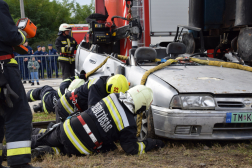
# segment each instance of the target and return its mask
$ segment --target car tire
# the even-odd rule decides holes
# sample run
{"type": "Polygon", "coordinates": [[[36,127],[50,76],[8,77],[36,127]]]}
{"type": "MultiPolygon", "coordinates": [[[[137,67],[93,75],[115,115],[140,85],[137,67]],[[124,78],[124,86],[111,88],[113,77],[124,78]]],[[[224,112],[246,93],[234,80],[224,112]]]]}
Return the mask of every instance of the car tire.
{"type": "Polygon", "coordinates": [[[152,111],[151,107],[148,111],[143,113],[142,124],[141,133],[140,131],[140,136],[138,137],[138,141],[142,141],[147,139],[148,138],[156,138],[154,127],[153,118],[152,111]]]}

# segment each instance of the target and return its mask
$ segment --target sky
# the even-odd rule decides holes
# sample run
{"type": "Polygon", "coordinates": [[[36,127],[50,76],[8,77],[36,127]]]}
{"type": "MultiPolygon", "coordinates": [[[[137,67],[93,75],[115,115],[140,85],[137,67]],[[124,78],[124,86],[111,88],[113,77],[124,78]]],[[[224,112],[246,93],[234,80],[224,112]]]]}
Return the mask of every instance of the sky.
{"type": "MultiPolygon", "coordinates": [[[[91,2],[91,0],[74,0],[77,2],[81,5],[89,5],[91,2]]],[[[60,1],[62,0],[58,0],[60,1]]]]}

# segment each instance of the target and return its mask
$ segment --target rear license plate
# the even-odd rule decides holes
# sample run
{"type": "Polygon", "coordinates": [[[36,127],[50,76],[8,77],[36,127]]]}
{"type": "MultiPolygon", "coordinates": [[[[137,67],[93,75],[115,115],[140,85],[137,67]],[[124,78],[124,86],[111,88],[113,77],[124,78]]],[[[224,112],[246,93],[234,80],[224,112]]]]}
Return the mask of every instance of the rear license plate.
{"type": "Polygon", "coordinates": [[[252,113],[226,113],[226,123],[252,123],[252,113]]]}

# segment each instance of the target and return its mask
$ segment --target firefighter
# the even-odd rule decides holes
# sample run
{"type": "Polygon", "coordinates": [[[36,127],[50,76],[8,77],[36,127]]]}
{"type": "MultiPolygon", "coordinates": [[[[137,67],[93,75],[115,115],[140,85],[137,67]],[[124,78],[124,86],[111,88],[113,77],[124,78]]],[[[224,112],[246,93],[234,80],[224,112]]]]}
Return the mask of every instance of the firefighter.
{"type": "Polygon", "coordinates": [[[26,96],[24,88],[22,84],[17,62],[13,57],[13,46],[17,46],[25,43],[26,38],[23,32],[17,28],[9,12],[9,8],[6,2],[2,0],[0,0],[0,40],[0,92],[1,90],[0,99],[0,163],[0,167],[2,167],[2,143],[4,136],[4,125],[6,129],[5,134],[7,149],[7,161],[8,165],[12,168],[33,168],[33,165],[28,164],[31,160],[31,133],[32,129],[31,125],[32,119],[32,115],[26,96]]]}
{"type": "Polygon", "coordinates": [[[118,74],[114,76],[102,76],[99,78],[95,78],[90,80],[83,85],[81,87],[77,88],[71,92],[69,92],[62,96],[57,102],[56,109],[55,108],[56,116],[56,122],[64,121],[70,114],[75,112],[76,111],[84,111],[98,102],[103,98],[107,96],[111,93],[114,93],[125,92],[129,89],[129,85],[127,80],[125,76],[118,74]]]}
{"type": "Polygon", "coordinates": [[[153,94],[151,89],[143,85],[138,85],[128,90],[126,93],[113,93],[99,101],[96,105],[83,112],[71,116],[63,123],[58,124],[50,131],[48,130],[44,133],[32,136],[32,148],[36,148],[38,146],[44,145],[63,148],[68,155],[74,154],[75,155],[88,155],[92,153],[96,153],[109,151],[115,145],[110,145],[119,140],[122,149],[128,154],[142,154],[156,147],[157,148],[164,147],[164,143],[160,140],[147,138],[147,139],[141,142],[137,142],[136,132],[138,131],[134,117],[138,114],[149,109],[153,99],[153,94]]]}
{"type": "Polygon", "coordinates": [[[59,29],[58,38],[57,38],[55,43],[58,53],[60,53],[60,57],[59,55],[58,60],[59,61],[62,68],[62,74],[63,80],[69,77],[74,76],[75,64],[74,52],[77,48],[77,43],[74,38],[69,35],[71,28],[68,24],[64,23],[60,25],[59,29]]]}
{"type": "Polygon", "coordinates": [[[51,112],[55,112],[55,106],[58,99],[62,96],[62,92],[66,92],[65,91],[68,87],[68,90],[72,90],[84,84],[84,80],[79,78],[78,76],[75,76],[65,80],[61,83],[59,88],[58,91],[54,90],[51,86],[46,85],[42,87],[30,90],[27,92],[27,96],[28,102],[37,101],[35,100],[39,100],[43,101],[37,105],[34,105],[33,108],[34,112],[43,111],[47,114],[51,112]]]}

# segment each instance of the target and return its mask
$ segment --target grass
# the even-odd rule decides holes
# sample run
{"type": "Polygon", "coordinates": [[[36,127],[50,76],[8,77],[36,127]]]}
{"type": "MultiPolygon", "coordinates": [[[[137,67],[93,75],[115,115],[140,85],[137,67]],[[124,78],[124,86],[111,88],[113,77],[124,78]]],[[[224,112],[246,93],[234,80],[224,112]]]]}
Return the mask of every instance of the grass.
{"type": "Polygon", "coordinates": [[[53,113],[47,114],[43,112],[39,113],[35,113],[33,114],[33,118],[32,122],[36,122],[47,121],[55,120],[56,119],[56,115],[53,113]]]}
{"type": "MultiPolygon", "coordinates": [[[[113,168],[122,167],[153,167],[157,168],[162,167],[185,167],[190,168],[213,167],[219,168],[220,167],[229,167],[233,168],[240,167],[252,167],[252,141],[178,141],[165,139],[161,139],[167,144],[164,148],[150,151],[142,155],[133,155],[135,156],[128,155],[123,151],[119,144],[117,144],[118,148],[114,151],[111,151],[107,153],[94,154],[89,156],[78,157],[74,156],[71,157],[58,155],[46,155],[41,159],[32,159],[32,166],[37,166],[51,168],[70,168],[93,167],[99,168],[102,167],[109,167],[113,168]]],[[[55,114],[35,113],[33,117],[33,122],[55,120],[55,114]]],[[[7,165],[6,160],[2,165],[7,165]]]]}
{"type": "MultiPolygon", "coordinates": [[[[165,139],[161,139],[167,144],[164,148],[150,151],[140,156],[136,155],[132,156],[125,153],[117,143],[118,149],[107,153],[103,153],[80,157],[72,156],[72,157],[57,155],[52,156],[48,154],[41,159],[32,159],[32,166],[39,166],[45,168],[71,168],[94,167],[98,168],[103,167],[109,167],[113,168],[122,167],[153,167],[157,168],[162,167],[185,167],[189,168],[214,167],[218,168],[221,167],[229,167],[233,168],[240,167],[252,167],[252,141],[178,141],[165,139]]],[[[33,115],[33,122],[55,120],[55,114],[35,113],[33,115]]],[[[6,166],[8,162],[4,161],[2,165],[6,166]]]]}
{"type": "Polygon", "coordinates": [[[78,157],[74,156],[70,158],[68,156],[54,155],[56,156],[48,155],[44,156],[42,160],[32,160],[32,164],[35,166],[38,166],[50,168],[69,168],[92,167],[112,167],[110,168],[125,167],[186,167],[190,168],[205,167],[252,167],[252,144],[250,141],[230,142],[212,142],[208,141],[204,142],[194,141],[181,141],[165,140],[166,147],[161,149],[151,151],[139,156],[137,155],[132,156],[130,155],[126,155],[122,149],[119,144],[117,150],[106,153],[97,154],[88,156],[78,157]]]}

